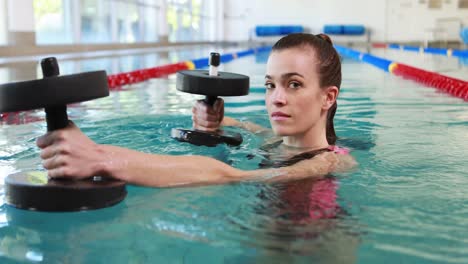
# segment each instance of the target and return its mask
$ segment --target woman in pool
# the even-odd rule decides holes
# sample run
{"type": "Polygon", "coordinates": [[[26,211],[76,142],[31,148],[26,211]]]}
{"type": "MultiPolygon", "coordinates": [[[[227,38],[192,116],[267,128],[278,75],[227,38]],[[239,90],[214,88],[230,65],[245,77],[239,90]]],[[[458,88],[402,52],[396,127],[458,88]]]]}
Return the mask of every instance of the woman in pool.
{"type": "MultiPolygon", "coordinates": [[[[329,37],[323,34],[318,35],[302,34],[291,34],[278,41],[273,47],[267,63],[267,72],[265,77],[266,97],[266,106],[273,132],[277,137],[263,147],[266,151],[267,158],[259,166],[264,167],[275,167],[292,166],[302,160],[310,158],[330,150],[338,154],[342,163],[342,170],[353,166],[355,162],[346,150],[335,146],[336,138],[333,121],[337,106],[336,100],[341,83],[341,61],[329,37]]],[[[317,177],[300,178],[268,190],[274,193],[281,205],[267,206],[268,210],[276,209],[274,219],[286,219],[296,222],[302,223],[320,219],[336,217],[342,210],[336,201],[337,196],[338,182],[332,177],[317,180],[317,177]]],[[[201,100],[192,108],[194,128],[207,131],[216,131],[221,126],[239,126],[254,132],[262,132],[267,129],[251,123],[243,123],[229,117],[224,117],[224,104],[222,99],[218,99],[215,103],[213,108],[209,107],[201,100]]]]}
{"type": "MultiPolygon", "coordinates": [[[[50,177],[71,177],[78,179],[99,175],[120,179],[133,184],[158,187],[218,184],[245,181],[269,181],[273,182],[323,177],[331,172],[352,166],[354,162],[350,156],[334,146],[336,138],[333,126],[333,119],[337,106],[336,102],[341,82],[341,67],[340,58],[326,35],[292,34],[281,39],[274,46],[267,63],[266,86],[266,104],[273,132],[283,138],[277,145],[291,156],[303,153],[306,158],[298,161],[290,162],[289,166],[245,171],[237,169],[212,158],[200,156],[176,156],[149,154],[114,146],[97,144],[84,135],[73,123],[66,128],[48,133],[37,140],[37,144],[41,149],[41,157],[50,177]],[[322,153],[313,157],[315,153],[322,153]]],[[[222,125],[239,125],[256,130],[258,126],[251,124],[244,124],[223,115],[224,109],[222,101],[218,101],[212,109],[199,102],[194,108],[194,127],[203,130],[216,130],[222,125]]]]}

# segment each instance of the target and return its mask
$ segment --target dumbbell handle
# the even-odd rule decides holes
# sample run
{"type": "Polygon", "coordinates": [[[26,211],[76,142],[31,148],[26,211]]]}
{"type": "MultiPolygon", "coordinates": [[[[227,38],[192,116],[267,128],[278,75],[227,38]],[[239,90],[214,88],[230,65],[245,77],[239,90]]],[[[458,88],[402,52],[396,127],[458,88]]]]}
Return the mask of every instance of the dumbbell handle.
{"type": "MultiPolygon", "coordinates": [[[[220,54],[216,52],[212,52],[210,53],[209,62],[209,75],[212,76],[218,76],[218,67],[220,64],[220,54]]],[[[217,99],[217,96],[206,96],[204,100],[205,103],[210,106],[213,106],[217,99]]]]}
{"type": "Polygon", "coordinates": [[[218,97],[216,96],[205,96],[204,100],[203,100],[207,105],[212,106],[213,106],[216,101],[218,97]]]}
{"type": "MultiPolygon", "coordinates": [[[[58,106],[46,107],[45,109],[47,126],[47,130],[51,131],[67,127],[69,122],[67,112],[67,105],[56,105],[58,106]]],[[[58,62],[55,57],[49,57],[51,58],[46,58],[41,61],[41,66],[43,74],[43,78],[47,78],[57,76],[60,74],[58,62]]]]}
{"type": "Polygon", "coordinates": [[[63,105],[59,106],[49,107],[45,108],[47,127],[47,131],[53,131],[59,129],[61,129],[67,127],[69,122],[67,112],[67,107],[66,105],[63,105]]]}

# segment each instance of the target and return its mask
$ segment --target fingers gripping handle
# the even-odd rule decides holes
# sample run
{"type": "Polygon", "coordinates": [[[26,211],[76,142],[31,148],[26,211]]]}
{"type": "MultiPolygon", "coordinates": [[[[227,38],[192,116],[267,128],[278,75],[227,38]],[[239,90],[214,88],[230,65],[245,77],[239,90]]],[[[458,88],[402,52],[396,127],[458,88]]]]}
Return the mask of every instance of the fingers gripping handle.
{"type": "MultiPolygon", "coordinates": [[[[63,128],[65,128],[68,124],[67,108],[66,105],[56,105],[58,106],[47,107],[45,108],[47,127],[47,131],[51,131],[63,128]]],[[[41,60],[41,65],[43,76],[43,78],[47,78],[57,76],[60,74],[59,66],[57,61],[55,57],[49,57],[41,60]]]]}

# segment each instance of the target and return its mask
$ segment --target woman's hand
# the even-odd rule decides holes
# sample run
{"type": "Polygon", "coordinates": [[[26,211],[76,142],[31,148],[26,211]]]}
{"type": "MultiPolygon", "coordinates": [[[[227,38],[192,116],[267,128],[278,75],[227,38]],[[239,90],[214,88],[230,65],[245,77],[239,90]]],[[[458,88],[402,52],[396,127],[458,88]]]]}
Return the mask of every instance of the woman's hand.
{"type": "Polygon", "coordinates": [[[38,138],[36,144],[41,149],[40,156],[43,160],[43,165],[48,171],[49,178],[61,177],[65,177],[77,179],[81,179],[97,175],[102,172],[102,167],[104,163],[105,156],[99,146],[85,135],[81,131],[77,126],[71,122],[66,128],[53,131],[46,134],[38,138]]]}
{"type": "Polygon", "coordinates": [[[192,109],[193,128],[198,130],[207,131],[215,131],[220,129],[224,116],[224,100],[218,97],[213,106],[208,105],[202,100],[198,100],[192,109]]]}
{"type": "Polygon", "coordinates": [[[337,172],[347,172],[351,170],[356,167],[357,167],[358,164],[354,158],[354,157],[348,154],[344,155],[338,155],[338,162],[334,171],[337,172]]]}
{"type": "Polygon", "coordinates": [[[334,152],[324,152],[312,158],[313,159],[304,160],[291,166],[306,171],[312,175],[320,175],[324,176],[331,173],[335,172],[340,173],[347,172],[357,166],[357,162],[355,160],[351,155],[347,154],[338,154],[334,152]]]}
{"type": "Polygon", "coordinates": [[[295,164],[290,167],[293,171],[297,171],[306,176],[324,176],[335,171],[338,166],[340,161],[338,156],[339,155],[333,152],[325,152],[317,155],[310,159],[306,159],[299,162],[295,164]]]}

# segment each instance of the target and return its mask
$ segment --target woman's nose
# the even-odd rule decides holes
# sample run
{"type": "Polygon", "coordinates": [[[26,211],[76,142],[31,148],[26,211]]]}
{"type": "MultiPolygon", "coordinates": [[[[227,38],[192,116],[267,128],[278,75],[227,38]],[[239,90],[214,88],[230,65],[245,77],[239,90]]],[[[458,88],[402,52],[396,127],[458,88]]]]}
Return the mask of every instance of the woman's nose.
{"type": "Polygon", "coordinates": [[[286,99],[286,95],[285,90],[281,87],[276,87],[278,88],[274,89],[272,96],[272,100],[273,104],[278,105],[282,105],[286,104],[287,100],[286,99]]]}

